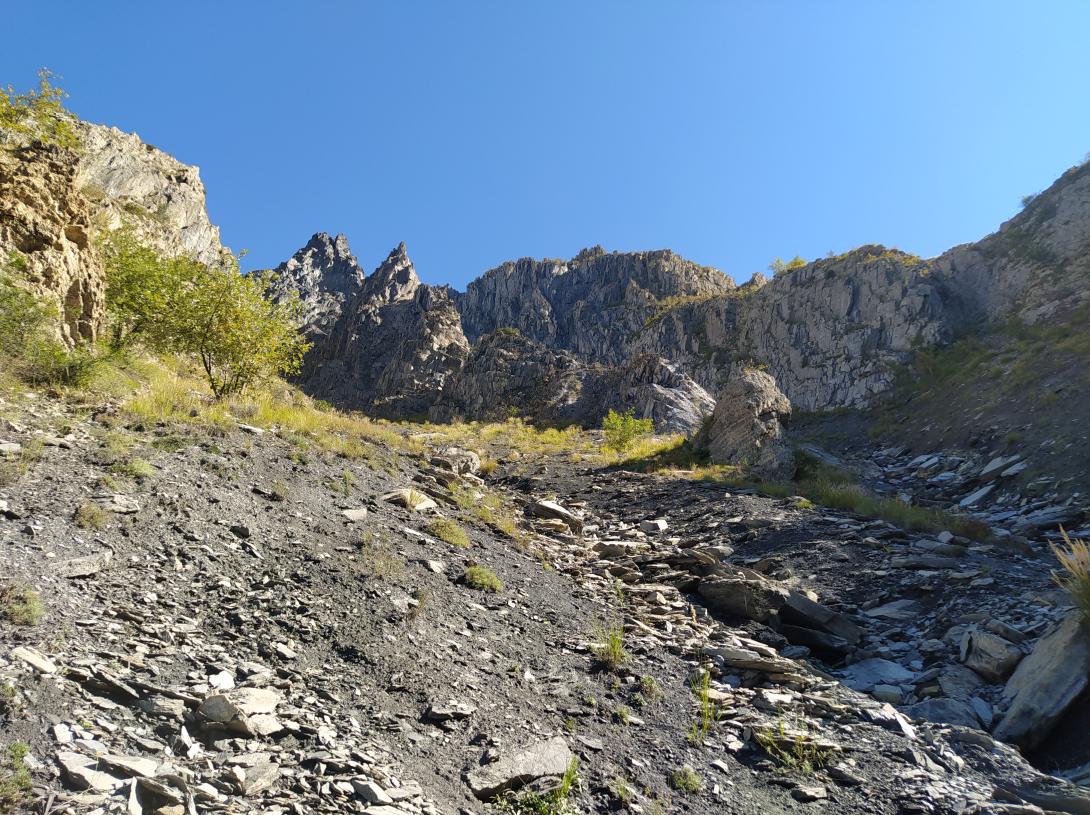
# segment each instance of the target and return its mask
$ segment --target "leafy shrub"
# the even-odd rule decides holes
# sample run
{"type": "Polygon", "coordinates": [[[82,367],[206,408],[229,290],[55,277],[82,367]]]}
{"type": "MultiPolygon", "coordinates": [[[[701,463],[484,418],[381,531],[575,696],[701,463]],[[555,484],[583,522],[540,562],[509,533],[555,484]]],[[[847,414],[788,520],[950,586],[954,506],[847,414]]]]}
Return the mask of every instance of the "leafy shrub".
{"type": "Polygon", "coordinates": [[[633,408],[622,414],[611,409],[603,420],[603,429],[605,433],[607,447],[618,452],[625,452],[639,438],[650,435],[654,429],[652,420],[648,418],[640,419],[635,418],[633,408]]]}
{"type": "Polygon", "coordinates": [[[32,780],[25,762],[29,747],[24,742],[14,742],[7,749],[7,754],[0,763],[0,813],[13,812],[29,799],[32,789],[32,780]]]}
{"type": "Polygon", "coordinates": [[[1064,543],[1062,546],[1053,545],[1052,550],[1063,568],[1063,572],[1054,571],[1052,575],[1057,584],[1069,594],[1072,600],[1086,618],[1090,622],[1090,546],[1084,541],[1071,538],[1065,530],[1061,529],[1064,543]]]}
{"type": "Polygon", "coordinates": [[[482,566],[471,566],[466,568],[463,579],[466,584],[474,589],[496,593],[502,591],[503,585],[497,575],[491,570],[482,566]]]}
{"type": "Polygon", "coordinates": [[[102,246],[106,269],[111,344],[119,348],[138,340],[155,350],[188,354],[198,360],[217,399],[237,394],[255,382],[277,374],[297,372],[308,346],[297,327],[298,303],[294,299],[278,304],[265,298],[266,282],[258,274],[243,275],[234,256],[215,269],[184,257],[165,259],[139,242],[130,231],[122,229],[104,239],[102,246]]]}
{"type": "Polygon", "coordinates": [[[80,143],[74,116],[64,108],[63,100],[68,94],[51,83],[52,73],[42,68],[38,73],[38,89],[17,94],[12,86],[0,87],[0,127],[28,139],[56,145],[68,149],[76,149],[80,143]]]}
{"type": "Polygon", "coordinates": [[[519,795],[510,791],[496,799],[494,806],[498,811],[507,815],[569,815],[575,811],[570,801],[571,792],[578,784],[578,759],[573,756],[558,786],[546,792],[530,791],[519,795]]]}

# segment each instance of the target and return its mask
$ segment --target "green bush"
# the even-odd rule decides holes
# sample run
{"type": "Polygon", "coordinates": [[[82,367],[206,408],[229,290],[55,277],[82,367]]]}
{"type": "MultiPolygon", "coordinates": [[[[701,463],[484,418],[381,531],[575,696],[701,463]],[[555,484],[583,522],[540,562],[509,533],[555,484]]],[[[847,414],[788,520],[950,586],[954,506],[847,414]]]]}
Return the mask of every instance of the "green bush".
{"type": "Polygon", "coordinates": [[[17,94],[12,86],[0,86],[0,127],[30,140],[57,145],[67,149],[79,148],[80,141],[74,118],[64,107],[63,100],[67,95],[63,90],[51,84],[52,73],[43,68],[38,74],[38,89],[17,94]]]}
{"type": "Polygon", "coordinates": [[[786,273],[797,268],[800,268],[806,265],[806,261],[797,254],[795,257],[786,262],[779,258],[775,258],[768,268],[776,276],[786,273]]]}
{"type": "Polygon", "coordinates": [[[625,452],[639,438],[650,435],[654,429],[652,420],[648,418],[642,419],[635,418],[633,408],[622,414],[611,409],[603,420],[602,427],[605,433],[607,447],[618,452],[625,452]]]}
{"type": "Polygon", "coordinates": [[[296,299],[277,304],[265,298],[266,281],[256,274],[243,275],[234,256],[215,269],[185,257],[165,259],[139,242],[130,230],[122,229],[107,236],[101,243],[106,269],[110,343],[117,349],[138,342],[154,350],[184,353],[198,358],[216,398],[237,394],[254,382],[276,374],[297,372],[308,345],[297,328],[298,306],[296,299]]]}

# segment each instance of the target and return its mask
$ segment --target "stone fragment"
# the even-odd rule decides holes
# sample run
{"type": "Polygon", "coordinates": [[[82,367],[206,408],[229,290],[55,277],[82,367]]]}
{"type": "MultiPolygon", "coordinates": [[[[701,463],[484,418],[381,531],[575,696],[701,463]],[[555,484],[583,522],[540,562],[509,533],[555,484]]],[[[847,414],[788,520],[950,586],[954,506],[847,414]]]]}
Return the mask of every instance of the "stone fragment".
{"type": "Polygon", "coordinates": [[[790,591],[752,572],[753,577],[746,574],[710,577],[701,581],[698,588],[698,595],[716,612],[747,618],[759,622],[766,622],[775,616],[788,600],[790,591]]]}
{"type": "Polygon", "coordinates": [[[558,736],[548,740],[534,743],[515,753],[502,757],[497,761],[468,773],[464,778],[474,795],[480,800],[489,801],[504,791],[517,789],[534,780],[549,776],[563,776],[570,764],[572,755],[564,740],[558,736]]]}
{"type": "Polygon", "coordinates": [[[110,563],[113,553],[109,550],[86,556],[68,559],[57,563],[55,567],[56,572],[60,577],[71,578],[87,577],[98,573],[110,563]]]}
{"type": "Polygon", "coordinates": [[[198,709],[198,713],[208,721],[223,725],[228,729],[248,736],[266,736],[281,731],[283,727],[274,714],[282,698],[277,691],[267,688],[248,688],[239,688],[209,696],[203,701],[198,709]]]}
{"type": "Polygon", "coordinates": [[[354,522],[359,522],[365,520],[369,514],[367,508],[343,509],[341,514],[348,520],[354,522]]]}
{"type": "Polygon", "coordinates": [[[104,510],[112,512],[116,514],[134,514],[140,511],[140,504],[134,499],[128,496],[117,494],[97,494],[92,499],[101,506],[104,510]]]}
{"type": "Polygon", "coordinates": [[[368,780],[364,781],[357,779],[353,779],[351,783],[356,794],[367,803],[377,805],[388,805],[393,804],[393,799],[383,788],[373,781],[368,780]]]}
{"type": "Polygon", "coordinates": [[[834,635],[853,645],[858,644],[862,636],[862,630],[845,615],[828,608],[797,591],[791,591],[784,606],[780,611],[780,616],[785,622],[794,623],[810,628],[816,628],[834,635]]]}
{"type": "Polygon", "coordinates": [[[645,533],[650,534],[657,534],[666,531],[668,527],[667,521],[662,518],[646,520],[640,522],[640,530],[645,533]]]}
{"type": "Polygon", "coordinates": [[[11,656],[21,660],[33,668],[40,673],[47,674],[52,674],[57,672],[57,667],[54,662],[44,655],[32,648],[24,646],[19,646],[11,650],[11,656]]]}
{"type": "Polygon", "coordinates": [[[985,631],[969,629],[964,633],[960,648],[960,659],[963,664],[977,673],[988,682],[995,684],[1005,681],[1023,657],[1023,652],[1016,646],[1001,637],[985,631]]]}
{"type": "Polygon", "coordinates": [[[976,728],[980,728],[980,723],[972,707],[968,704],[959,700],[943,698],[925,700],[916,704],[904,708],[904,712],[914,719],[976,728]]]}
{"type": "Polygon", "coordinates": [[[479,471],[481,464],[480,458],[475,452],[452,446],[440,449],[429,461],[433,466],[442,468],[458,474],[474,474],[479,471]]]}
{"type": "Polygon", "coordinates": [[[583,527],[583,523],[581,519],[569,510],[554,501],[548,500],[539,500],[530,504],[528,508],[529,513],[535,517],[560,520],[576,535],[581,534],[583,527]]]}
{"type": "Polygon", "coordinates": [[[843,684],[851,688],[864,692],[871,691],[877,684],[897,685],[912,681],[916,677],[914,673],[895,662],[880,658],[869,658],[848,666],[843,672],[843,684]]]}
{"type": "Polygon", "coordinates": [[[58,751],[56,759],[70,785],[76,790],[90,790],[98,792],[112,792],[122,786],[125,782],[107,773],[94,769],[97,763],[96,759],[70,751],[58,751]]]}

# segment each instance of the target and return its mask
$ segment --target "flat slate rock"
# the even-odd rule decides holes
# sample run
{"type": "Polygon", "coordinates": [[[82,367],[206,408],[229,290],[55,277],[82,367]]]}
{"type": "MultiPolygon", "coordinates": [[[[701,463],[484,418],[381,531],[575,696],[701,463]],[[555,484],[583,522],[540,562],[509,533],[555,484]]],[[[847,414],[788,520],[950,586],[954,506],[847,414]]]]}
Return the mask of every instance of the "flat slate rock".
{"type": "Polygon", "coordinates": [[[572,755],[564,739],[558,736],[548,740],[535,743],[512,755],[501,757],[498,761],[484,766],[465,775],[467,784],[478,799],[487,801],[508,790],[516,789],[539,778],[550,776],[563,776],[568,769],[572,755]]]}

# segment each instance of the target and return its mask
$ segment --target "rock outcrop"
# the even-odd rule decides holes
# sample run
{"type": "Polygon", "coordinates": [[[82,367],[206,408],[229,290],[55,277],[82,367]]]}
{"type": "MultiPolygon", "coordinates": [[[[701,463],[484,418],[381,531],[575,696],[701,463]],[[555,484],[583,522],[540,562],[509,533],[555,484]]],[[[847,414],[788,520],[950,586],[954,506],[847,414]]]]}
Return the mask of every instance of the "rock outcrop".
{"type": "Polygon", "coordinates": [[[784,428],[791,415],[791,404],[770,375],[758,369],[746,369],[727,384],[720,396],[711,420],[698,442],[701,446],[706,448],[712,461],[716,463],[743,466],[751,475],[768,480],[785,480],[792,477],[795,469],[793,452],[785,437],[784,428]]]}
{"type": "Polygon", "coordinates": [[[448,421],[456,417],[479,420],[497,420],[516,415],[554,423],[598,426],[608,410],[633,410],[638,417],[653,419],[657,431],[687,433],[695,431],[714,406],[714,401],[704,389],[665,360],[649,355],[639,355],[618,366],[590,365],[570,353],[545,347],[508,327],[491,333],[479,341],[461,371],[449,381],[440,400],[428,414],[433,421],[448,421]]]}
{"type": "Polygon", "coordinates": [[[92,207],[80,191],[77,154],[57,147],[37,143],[0,150],[0,267],[22,282],[35,294],[54,306],[59,317],[59,332],[66,343],[89,342],[96,338],[105,321],[105,282],[100,260],[91,239],[92,207]]]}
{"type": "MultiPolygon", "coordinates": [[[[339,316],[332,322],[325,337],[316,341],[306,358],[301,383],[310,393],[343,407],[362,410],[374,415],[398,418],[426,413],[440,394],[448,377],[460,370],[470,350],[454,303],[446,287],[432,287],[421,283],[402,243],[345,301],[339,316]]],[[[347,264],[347,244],[335,259],[348,289],[356,277],[347,264]]],[[[327,319],[335,312],[329,308],[336,299],[311,300],[318,306],[313,313],[327,319]]]]}
{"type": "Polygon", "coordinates": [[[523,259],[501,265],[471,282],[458,302],[467,336],[473,341],[501,327],[512,327],[546,346],[567,350],[592,363],[619,364],[631,356],[630,339],[641,331],[650,320],[674,303],[724,294],[736,288],[732,280],[718,270],[693,263],[668,250],[620,253],[596,247],[585,250],[570,261],[523,259]]]}
{"type": "Polygon", "coordinates": [[[344,235],[338,235],[334,238],[325,233],[317,233],[290,259],[276,267],[270,293],[278,302],[294,292],[302,304],[302,325],[309,336],[327,336],[344,310],[346,303],[361,290],[366,276],[352,252],[344,235]]]}
{"type": "Polygon", "coordinates": [[[81,151],[78,183],[110,229],[125,223],[131,224],[143,241],[165,256],[187,255],[206,264],[215,264],[220,260],[223,249],[218,228],[211,224],[206,210],[205,189],[197,167],[184,164],[168,154],[142,141],[137,135],[100,125],[80,123],[81,151]]]}

